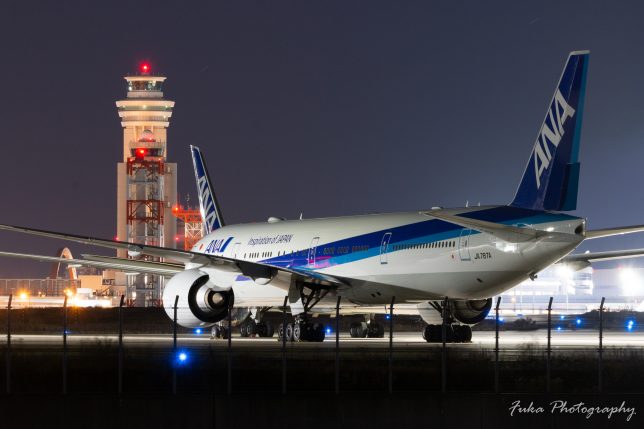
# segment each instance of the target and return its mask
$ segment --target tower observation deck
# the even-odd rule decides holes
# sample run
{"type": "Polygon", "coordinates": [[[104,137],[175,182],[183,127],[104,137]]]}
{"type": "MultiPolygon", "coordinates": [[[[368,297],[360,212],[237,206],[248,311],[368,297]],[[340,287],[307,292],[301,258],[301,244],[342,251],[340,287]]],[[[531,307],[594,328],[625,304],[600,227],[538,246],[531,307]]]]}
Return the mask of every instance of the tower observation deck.
{"type": "MultiPolygon", "coordinates": [[[[127,97],[116,102],[123,132],[123,161],[117,165],[117,240],[164,247],[174,247],[176,231],[176,221],[172,214],[172,208],[176,201],[176,164],[167,162],[167,132],[175,102],[165,99],[162,90],[166,77],[153,74],[149,64],[144,63],[139,66],[139,74],[124,76],[127,83],[127,97]]],[[[153,275],[128,275],[120,274],[117,278],[117,284],[127,284],[127,301],[129,305],[142,306],[153,306],[160,305],[164,278],[153,275]]],[[[118,250],[117,257],[140,256],[128,255],[126,251],[118,250]]]]}

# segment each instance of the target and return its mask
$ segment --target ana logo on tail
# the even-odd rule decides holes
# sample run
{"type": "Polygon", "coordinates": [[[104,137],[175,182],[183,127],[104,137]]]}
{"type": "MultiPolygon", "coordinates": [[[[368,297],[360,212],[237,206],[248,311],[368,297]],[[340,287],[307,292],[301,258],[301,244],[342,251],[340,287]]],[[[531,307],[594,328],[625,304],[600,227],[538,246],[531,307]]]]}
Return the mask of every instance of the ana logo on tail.
{"type": "Polygon", "coordinates": [[[200,176],[197,183],[201,202],[202,200],[202,217],[204,222],[207,226],[207,231],[211,232],[219,228],[220,226],[218,222],[217,213],[212,195],[209,188],[206,176],[200,176]]]}
{"type": "Polygon", "coordinates": [[[540,179],[544,171],[548,169],[553,156],[548,145],[550,144],[556,149],[564,133],[564,125],[567,119],[573,117],[575,113],[575,109],[570,106],[566,101],[561,92],[557,89],[552,105],[549,110],[546,119],[543,124],[536,142],[533,155],[537,189],[541,187],[540,179]]]}

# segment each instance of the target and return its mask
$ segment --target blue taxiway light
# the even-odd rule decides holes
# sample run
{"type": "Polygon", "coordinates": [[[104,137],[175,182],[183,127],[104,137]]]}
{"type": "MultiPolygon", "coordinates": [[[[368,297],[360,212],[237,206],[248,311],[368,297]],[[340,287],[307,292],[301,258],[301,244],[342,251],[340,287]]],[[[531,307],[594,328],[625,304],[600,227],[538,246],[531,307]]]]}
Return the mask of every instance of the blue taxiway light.
{"type": "Polygon", "coordinates": [[[582,321],[582,320],[578,318],[577,320],[576,318],[576,323],[577,325],[581,325],[582,321]]]}
{"type": "Polygon", "coordinates": [[[503,317],[499,317],[499,322],[504,322],[504,318],[503,317]]]}
{"type": "Polygon", "coordinates": [[[201,328],[196,328],[194,332],[196,333],[194,334],[201,335],[202,333],[203,332],[201,328]]]}
{"type": "Polygon", "coordinates": [[[189,356],[187,352],[185,351],[178,351],[176,355],[176,364],[181,365],[183,365],[187,363],[189,359],[189,356]]]}
{"type": "Polygon", "coordinates": [[[326,334],[331,334],[332,332],[331,328],[326,328],[326,334]]]}
{"type": "Polygon", "coordinates": [[[634,326],[634,322],[633,320],[629,320],[626,327],[628,331],[632,331],[632,330],[634,326]]]}
{"type": "Polygon", "coordinates": [[[558,326],[557,329],[557,331],[561,331],[562,330],[561,326],[558,326]]]}
{"type": "Polygon", "coordinates": [[[386,314],[385,317],[386,320],[390,320],[391,316],[390,314],[386,314]]]}
{"type": "Polygon", "coordinates": [[[564,320],[565,318],[565,316],[564,315],[560,315],[560,320],[564,320]]]}

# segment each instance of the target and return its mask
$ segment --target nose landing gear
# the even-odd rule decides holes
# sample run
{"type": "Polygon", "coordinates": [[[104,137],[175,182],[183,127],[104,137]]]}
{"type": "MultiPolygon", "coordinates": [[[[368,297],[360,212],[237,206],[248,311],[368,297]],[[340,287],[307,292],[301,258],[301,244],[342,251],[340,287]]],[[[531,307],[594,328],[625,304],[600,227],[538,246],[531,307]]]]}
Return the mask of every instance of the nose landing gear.
{"type": "Polygon", "coordinates": [[[352,323],[349,330],[351,338],[384,338],[384,327],[379,323],[372,320],[366,322],[358,322],[352,323]]]}
{"type": "Polygon", "coordinates": [[[240,324],[240,333],[241,337],[274,337],[274,328],[272,324],[268,322],[260,321],[262,322],[257,322],[252,319],[250,319],[244,323],[240,324]]]}

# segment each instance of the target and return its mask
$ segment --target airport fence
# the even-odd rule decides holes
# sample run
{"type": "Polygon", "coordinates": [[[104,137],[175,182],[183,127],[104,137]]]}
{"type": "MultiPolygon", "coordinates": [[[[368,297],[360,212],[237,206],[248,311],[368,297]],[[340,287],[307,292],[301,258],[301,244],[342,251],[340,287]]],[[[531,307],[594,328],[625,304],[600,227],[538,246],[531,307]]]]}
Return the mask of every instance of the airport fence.
{"type": "MultiPolygon", "coordinates": [[[[392,298],[383,321],[386,331],[384,338],[367,343],[341,337],[341,297],[337,298],[335,314],[326,327],[329,333],[324,343],[293,343],[282,337],[280,341],[258,343],[229,335],[223,340],[211,340],[204,336],[186,335],[176,322],[178,296],[173,309],[174,321],[171,334],[152,336],[133,336],[135,341],[125,341],[124,324],[129,312],[121,296],[116,330],[101,336],[85,336],[69,331],[69,307],[66,297],[63,305],[59,333],[28,337],[22,334],[16,343],[12,321],[12,299],[10,294],[6,315],[6,341],[4,345],[5,389],[6,394],[25,391],[94,392],[106,391],[118,394],[149,392],[236,394],[242,392],[290,394],[294,392],[321,391],[336,393],[378,391],[385,393],[423,391],[446,393],[460,392],[528,393],[628,391],[640,394],[644,384],[639,366],[644,356],[644,348],[604,346],[604,298],[598,305],[595,319],[583,321],[593,326],[583,333],[596,339],[596,347],[553,344],[553,335],[561,331],[561,322],[552,318],[553,299],[548,300],[546,332],[533,331],[534,341],[526,344],[504,343],[504,335],[509,337],[500,314],[501,297],[497,298],[493,308],[493,346],[450,343],[444,323],[440,343],[394,341],[396,332],[396,301],[392,298]]],[[[286,296],[283,309],[276,322],[287,323],[286,296]]],[[[223,325],[231,333],[235,329],[230,313],[223,325]]],[[[444,310],[442,317],[447,323],[448,315],[444,310]]]]}

